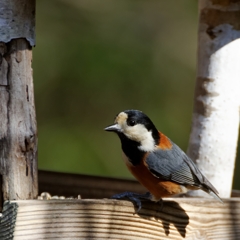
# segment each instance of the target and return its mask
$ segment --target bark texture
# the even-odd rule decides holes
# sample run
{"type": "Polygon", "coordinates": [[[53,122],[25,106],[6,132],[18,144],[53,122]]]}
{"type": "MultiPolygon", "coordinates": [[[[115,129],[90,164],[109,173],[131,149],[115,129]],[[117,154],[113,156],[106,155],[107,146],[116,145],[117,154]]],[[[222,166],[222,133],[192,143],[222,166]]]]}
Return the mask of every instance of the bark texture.
{"type": "MultiPolygon", "coordinates": [[[[240,89],[240,25],[239,21],[240,13],[240,0],[199,0],[199,24],[198,47],[198,65],[192,124],[188,154],[191,158],[195,160],[200,169],[217,189],[222,197],[230,197],[231,192],[236,152],[239,123],[240,89]]],[[[203,195],[201,191],[192,194],[203,195]]]]}
{"type": "Polygon", "coordinates": [[[31,65],[32,59],[32,50],[29,42],[25,39],[15,39],[6,44],[4,43],[0,43],[0,55],[1,59],[0,72],[0,173],[2,177],[2,192],[4,200],[32,199],[37,197],[38,192],[37,175],[37,134],[35,108],[34,101],[32,71],[31,65]]]}

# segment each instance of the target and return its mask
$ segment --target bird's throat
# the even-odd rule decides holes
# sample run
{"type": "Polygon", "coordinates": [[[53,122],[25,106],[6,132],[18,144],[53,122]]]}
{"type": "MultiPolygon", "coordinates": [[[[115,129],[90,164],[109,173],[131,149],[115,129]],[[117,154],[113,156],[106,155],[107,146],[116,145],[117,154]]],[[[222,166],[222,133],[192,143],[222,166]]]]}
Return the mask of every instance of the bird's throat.
{"type": "Polygon", "coordinates": [[[131,163],[131,164],[135,166],[136,165],[140,164],[141,161],[145,153],[146,152],[142,151],[139,149],[140,143],[129,139],[127,138],[123,135],[119,135],[121,141],[122,147],[122,149],[124,153],[127,157],[131,163]]]}

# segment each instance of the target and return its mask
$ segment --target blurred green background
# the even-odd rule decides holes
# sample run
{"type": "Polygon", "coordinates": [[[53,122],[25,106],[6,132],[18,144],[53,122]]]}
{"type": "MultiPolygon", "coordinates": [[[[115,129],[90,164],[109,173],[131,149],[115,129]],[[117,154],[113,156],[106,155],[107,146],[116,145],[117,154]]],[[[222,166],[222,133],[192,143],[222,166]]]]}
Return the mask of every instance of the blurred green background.
{"type": "MultiPolygon", "coordinates": [[[[36,26],[37,42],[33,57],[33,65],[39,141],[39,168],[46,170],[125,178],[132,178],[122,161],[120,143],[117,136],[103,131],[103,128],[112,123],[114,118],[118,112],[128,109],[138,109],[144,111],[153,121],[159,129],[186,151],[187,148],[191,124],[196,64],[197,30],[197,1],[189,0],[173,1],[153,0],[149,1],[139,0],[37,0],[36,26]]],[[[235,174],[234,188],[240,187],[235,174]]]]}

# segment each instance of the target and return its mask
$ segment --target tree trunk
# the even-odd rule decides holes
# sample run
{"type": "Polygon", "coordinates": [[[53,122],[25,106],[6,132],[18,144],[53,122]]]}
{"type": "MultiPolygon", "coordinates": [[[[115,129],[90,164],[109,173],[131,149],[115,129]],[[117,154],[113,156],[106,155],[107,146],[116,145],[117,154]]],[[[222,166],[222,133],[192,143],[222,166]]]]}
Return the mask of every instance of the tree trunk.
{"type": "Polygon", "coordinates": [[[37,135],[36,120],[34,100],[32,70],[31,66],[32,58],[32,46],[29,44],[35,44],[32,38],[34,30],[34,21],[35,1],[29,0],[5,0],[0,3],[1,24],[0,29],[1,34],[0,39],[0,172],[2,184],[0,187],[2,200],[32,199],[37,197],[38,191],[37,164],[37,135]],[[18,38],[13,40],[16,36],[18,38]]]}
{"type": "MultiPolygon", "coordinates": [[[[188,155],[195,161],[200,169],[204,174],[217,189],[222,197],[229,198],[231,193],[238,134],[239,120],[240,92],[240,8],[240,0],[199,0],[199,24],[198,47],[198,65],[194,104],[194,109],[192,121],[192,127],[188,151],[188,155]]],[[[193,195],[202,195],[202,190],[193,195]]]]}

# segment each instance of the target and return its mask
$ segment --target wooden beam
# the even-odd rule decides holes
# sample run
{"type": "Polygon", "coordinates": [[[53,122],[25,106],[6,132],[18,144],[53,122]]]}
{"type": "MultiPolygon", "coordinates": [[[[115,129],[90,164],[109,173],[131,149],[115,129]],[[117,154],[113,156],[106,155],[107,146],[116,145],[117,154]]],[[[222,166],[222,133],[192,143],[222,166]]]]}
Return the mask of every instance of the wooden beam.
{"type": "Polygon", "coordinates": [[[149,202],[144,202],[143,207],[139,213],[135,213],[135,209],[132,202],[106,199],[102,200],[51,200],[47,201],[39,200],[11,201],[6,202],[0,224],[0,239],[5,240],[14,238],[14,240],[57,239],[122,239],[130,240],[167,239],[204,239],[233,240],[240,239],[240,198],[224,200],[224,204],[219,203],[211,199],[201,199],[164,199],[162,206],[149,202]]]}
{"type": "MultiPolygon", "coordinates": [[[[70,197],[71,196],[76,197],[80,194],[82,198],[89,198],[93,199],[104,198],[109,198],[114,194],[123,192],[128,191],[132,192],[143,193],[147,191],[140,183],[135,180],[120,179],[116,178],[106,177],[94,176],[79,174],[75,174],[55,172],[49,171],[39,170],[39,192],[49,192],[52,196],[54,195],[70,197]]],[[[240,190],[232,190],[232,197],[240,197],[240,190]]]]}
{"type": "Polygon", "coordinates": [[[132,191],[140,193],[146,192],[146,189],[140,185],[137,181],[133,180],[120,179],[107,177],[94,176],[79,174],[62,173],[56,172],[47,171],[39,170],[39,192],[49,192],[52,196],[55,195],[61,196],[62,195],[67,197],[72,196],[77,197],[75,196],[81,195],[82,198],[96,198],[94,199],[103,198],[110,198],[112,195],[126,191],[132,191]]]}
{"type": "Polygon", "coordinates": [[[32,57],[32,44],[34,46],[35,0],[1,0],[0,5],[1,16],[0,33],[0,177],[2,182],[0,189],[1,198],[5,200],[24,199],[29,199],[36,198],[38,194],[37,163],[37,132],[33,88],[32,67],[31,69],[32,57]]]}
{"type": "Polygon", "coordinates": [[[0,97],[0,123],[1,121],[0,130],[1,134],[0,141],[1,146],[0,151],[0,171],[3,183],[2,192],[4,200],[15,199],[27,199],[36,198],[38,193],[37,174],[37,132],[33,92],[32,71],[31,67],[32,55],[31,47],[25,39],[16,39],[7,44],[4,44],[6,51],[3,56],[3,60],[6,64],[6,68],[4,71],[8,73],[6,76],[7,80],[6,84],[1,86],[0,97]]]}

